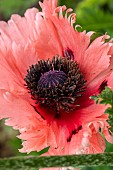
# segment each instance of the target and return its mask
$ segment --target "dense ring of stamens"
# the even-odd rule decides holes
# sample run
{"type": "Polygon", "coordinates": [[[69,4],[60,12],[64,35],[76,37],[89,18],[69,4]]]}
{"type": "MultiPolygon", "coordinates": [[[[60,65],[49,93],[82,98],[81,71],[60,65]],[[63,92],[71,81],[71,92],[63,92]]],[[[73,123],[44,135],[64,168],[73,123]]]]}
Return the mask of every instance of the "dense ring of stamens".
{"type": "Polygon", "coordinates": [[[37,64],[30,66],[29,70],[27,70],[28,73],[25,78],[26,85],[34,100],[35,98],[36,102],[37,103],[46,108],[53,109],[57,112],[55,113],[60,113],[61,110],[65,110],[63,111],[68,112],[71,110],[75,109],[77,104],[76,102],[78,97],[82,96],[82,95],[86,88],[85,83],[86,82],[83,75],[80,70],[78,64],[74,61],[73,60],[66,57],[61,57],[57,55],[55,56],[54,56],[52,60],[39,60],[37,64]]]}

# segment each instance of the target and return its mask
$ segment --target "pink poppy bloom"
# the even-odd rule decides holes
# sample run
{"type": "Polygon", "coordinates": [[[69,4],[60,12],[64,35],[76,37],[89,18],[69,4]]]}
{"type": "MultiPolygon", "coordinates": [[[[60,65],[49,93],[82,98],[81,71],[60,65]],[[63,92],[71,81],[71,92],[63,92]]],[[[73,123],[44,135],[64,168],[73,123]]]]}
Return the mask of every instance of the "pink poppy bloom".
{"type": "Polygon", "coordinates": [[[104,113],[106,106],[97,104],[89,97],[99,93],[109,84],[113,66],[112,60],[113,54],[112,42],[104,42],[110,36],[106,35],[96,38],[91,44],[90,39],[93,32],[78,32],[73,25],[76,20],[76,15],[73,13],[69,14],[73,9],[68,9],[64,6],[57,7],[57,0],[44,0],[44,2],[40,4],[43,12],[39,12],[36,8],[28,9],[23,17],[14,14],[7,23],[2,21],[0,23],[0,94],[0,119],[4,118],[8,118],[5,122],[8,126],[13,126],[14,129],[18,129],[20,133],[19,138],[23,140],[23,147],[19,152],[24,152],[39,151],[46,147],[50,146],[49,151],[45,154],[50,155],[72,154],[87,153],[102,153],[105,149],[105,141],[103,134],[109,142],[113,143],[113,137],[111,133],[109,133],[108,115],[104,113]]]}

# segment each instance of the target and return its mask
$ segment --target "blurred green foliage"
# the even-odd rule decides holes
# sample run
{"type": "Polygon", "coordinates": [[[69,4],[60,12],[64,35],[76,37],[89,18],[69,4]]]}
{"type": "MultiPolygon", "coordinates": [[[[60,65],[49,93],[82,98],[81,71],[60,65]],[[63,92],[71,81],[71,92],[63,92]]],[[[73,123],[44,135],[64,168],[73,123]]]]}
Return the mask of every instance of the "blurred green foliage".
{"type": "MultiPolygon", "coordinates": [[[[100,33],[98,34],[103,34],[107,32],[112,38],[113,36],[113,0],[58,0],[60,6],[61,5],[66,5],[69,9],[69,7],[73,8],[77,15],[77,22],[75,22],[83,27],[79,30],[81,31],[85,29],[87,31],[95,31],[100,33]]],[[[22,15],[23,15],[26,9],[34,6],[39,8],[38,1],[39,0],[0,0],[0,20],[8,20],[12,14],[16,13],[22,15]]],[[[4,145],[7,137],[7,144],[10,148],[11,152],[10,150],[11,155],[24,155],[20,153],[19,154],[18,149],[21,148],[21,141],[15,137],[17,135],[14,130],[11,129],[13,128],[7,127],[5,126],[1,133],[6,133],[7,135],[8,136],[4,137],[4,145]]],[[[113,151],[113,145],[107,143],[107,147],[106,151],[113,151]]],[[[101,168],[83,168],[85,170],[100,170],[100,169],[101,168]]],[[[105,168],[100,167],[104,170],[108,170],[111,168],[105,168]]],[[[30,154],[40,154],[40,153],[34,152],[30,154]]],[[[0,140],[1,143],[0,148],[2,145],[2,141],[0,140]]],[[[8,156],[8,154],[4,155],[7,156],[8,156]]],[[[40,152],[42,153],[43,152],[45,151],[40,152]]]]}
{"type": "Polygon", "coordinates": [[[81,25],[83,30],[91,31],[92,30],[98,32],[102,32],[103,34],[107,32],[112,38],[113,36],[113,0],[85,0],[83,1],[82,1],[78,4],[76,9],[77,17],[77,23],[81,25]]]}
{"type": "Polygon", "coordinates": [[[38,5],[38,1],[36,0],[16,0],[18,1],[14,0],[0,0],[0,13],[4,18],[6,20],[10,18],[10,15],[15,13],[23,15],[26,9],[30,7],[32,7],[36,5],[38,5]]]}

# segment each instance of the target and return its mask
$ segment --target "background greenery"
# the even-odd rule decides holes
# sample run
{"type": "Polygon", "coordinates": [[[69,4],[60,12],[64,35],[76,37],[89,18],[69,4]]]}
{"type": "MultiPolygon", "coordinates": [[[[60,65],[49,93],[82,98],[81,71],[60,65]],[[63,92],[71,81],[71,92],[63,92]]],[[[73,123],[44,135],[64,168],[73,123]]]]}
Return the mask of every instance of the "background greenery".
{"type": "MultiPolygon", "coordinates": [[[[77,22],[75,22],[83,27],[80,31],[86,29],[86,31],[90,31],[92,30],[97,32],[101,35],[107,32],[112,38],[113,36],[113,0],[59,0],[59,5],[64,5],[64,4],[68,7],[69,7],[73,8],[77,15],[77,22]]],[[[0,123],[0,157],[5,157],[19,155],[25,155],[27,154],[22,154],[18,152],[18,149],[21,148],[21,142],[20,140],[16,138],[17,133],[19,132],[12,130],[12,128],[4,126],[2,120],[0,123]]],[[[21,15],[23,15],[26,9],[34,6],[38,8],[39,8],[38,1],[39,0],[0,0],[0,20],[6,20],[6,21],[10,18],[11,14],[17,13],[21,15]]],[[[92,169],[98,170],[102,169],[105,170],[113,169],[108,167],[88,168],[87,167],[82,169],[87,170],[89,170],[87,169],[94,170],[92,169]]],[[[113,151],[113,145],[107,143],[107,147],[106,152],[110,152],[113,151]]],[[[34,152],[29,155],[37,155],[41,153],[34,152]]]]}

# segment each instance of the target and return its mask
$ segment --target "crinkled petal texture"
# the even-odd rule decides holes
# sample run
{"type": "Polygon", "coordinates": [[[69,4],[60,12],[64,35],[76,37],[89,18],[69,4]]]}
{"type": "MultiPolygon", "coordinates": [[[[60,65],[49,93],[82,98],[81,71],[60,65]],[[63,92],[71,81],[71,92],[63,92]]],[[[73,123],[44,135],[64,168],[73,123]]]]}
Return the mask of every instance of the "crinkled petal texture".
{"type": "Polygon", "coordinates": [[[0,119],[5,118],[9,118],[5,121],[7,125],[12,126],[20,131],[20,135],[18,137],[23,140],[23,148],[19,151],[24,152],[39,151],[44,148],[50,146],[49,151],[45,154],[50,155],[72,154],[87,153],[97,153],[104,152],[105,148],[105,140],[101,134],[103,133],[109,142],[113,143],[113,138],[109,131],[110,126],[107,122],[109,116],[104,114],[105,106],[96,105],[89,97],[94,94],[98,94],[102,83],[105,81],[113,88],[112,78],[113,74],[112,72],[113,66],[113,46],[111,42],[105,43],[105,39],[110,38],[106,35],[99,37],[90,44],[90,39],[92,32],[87,33],[85,32],[78,32],[72,27],[76,19],[75,14],[69,14],[72,10],[65,7],[56,7],[57,1],[55,0],[44,0],[44,2],[40,4],[42,8],[42,12],[40,12],[34,8],[27,10],[24,17],[20,17],[19,15],[13,15],[8,23],[0,22],[0,71],[0,119]],[[63,56],[67,49],[70,49],[73,53],[74,59],[79,65],[81,71],[87,81],[86,85],[87,87],[82,97],[78,99],[79,107],[75,110],[68,113],[62,112],[60,119],[55,119],[51,110],[42,108],[37,103],[37,112],[34,108],[35,103],[32,99],[26,88],[24,79],[30,66],[37,63],[41,59],[50,59],[57,54],[63,56]],[[37,113],[41,112],[48,119],[44,119],[37,113]],[[78,131],[73,132],[74,128],[78,131]],[[63,15],[63,11],[65,11],[65,16],[63,15]]]}

